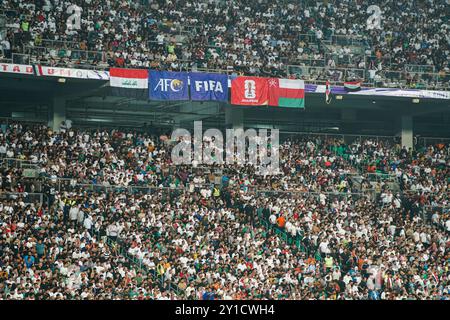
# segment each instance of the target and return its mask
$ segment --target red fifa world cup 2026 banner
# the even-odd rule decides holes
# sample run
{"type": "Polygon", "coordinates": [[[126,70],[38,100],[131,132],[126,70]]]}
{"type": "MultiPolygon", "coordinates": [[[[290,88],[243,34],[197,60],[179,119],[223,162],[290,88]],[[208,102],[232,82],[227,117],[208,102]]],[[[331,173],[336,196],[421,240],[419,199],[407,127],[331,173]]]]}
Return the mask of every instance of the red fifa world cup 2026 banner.
{"type": "Polygon", "coordinates": [[[268,89],[268,78],[252,77],[238,77],[232,80],[231,89],[231,103],[235,105],[268,105],[269,98],[268,89]]]}

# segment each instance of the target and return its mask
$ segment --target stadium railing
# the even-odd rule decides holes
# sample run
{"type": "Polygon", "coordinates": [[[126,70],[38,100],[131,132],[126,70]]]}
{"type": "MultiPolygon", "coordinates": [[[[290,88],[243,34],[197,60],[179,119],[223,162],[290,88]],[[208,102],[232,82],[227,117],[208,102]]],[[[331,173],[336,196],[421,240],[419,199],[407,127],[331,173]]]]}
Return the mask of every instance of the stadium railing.
{"type": "Polygon", "coordinates": [[[362,80],[362,87],[367,87],[371,88],[380,87],[398,88],[423,89],[429,89],[450,90],[450,73],[411,72],[388,70],[375,71],[374,77],[370,77],[370,69],[363,69],[343,67],[325,67],[310,65],[287,65],[287,74],[306,81],[312,84],[325,85],[327,81],[332,85],[343,85],[346,80],[362,80]]]}
{"type": "Polygon", "coordinates": [[[444,144],[446,143],[450,143],[450,138],[436,137],[415,137],[416,142],[417,140],[417,145],[422,147],[426,147],[430,145],[435,145],[440,143],[444,144]]]}
{"type": "Polygon", "coordinates": [[[258,219],[262,226],[266,228],[268,231],[272,231],[287,243],[291,245],[293,244],[302,252],[308,253],[308,248],[302,243],[301,239],[301,235],[293,236],[285,230],[278,227],[278,226],[271,224],[269,220],[263,218],[262,212],[262,208],[258,208],[256,211],[257,213],[258,219]]]}
{"type": "MultiPolygon", "coordinates": [[[[294,75],[311,83],[324,85],[327,80],[336,85],[341,85],[346,80],[358,79],[363,81],[363,87],[385,87],[450,90],[450,73],[437,73],[434,66],[424,65],[414,65],[408,64],[399,67],[383,58],[383,70],[377,71],[378,75],[371,77],[367,62],[378,58],[361,54],[339,56],[337,53],[327,52],[322,59],[317,60],[310,57],[305,59],[285,61],[287,75],[294,75]],[[326,65],[330,58],[334,59],[337,64],[335,68],[329,69],[326,65]],[[363,60],[367,68],[361,69],[355,67],[363,60]],[[317,74],[320,68],[325,69],[317,74]],[[310,69],[315,72],[307,71],[310,69]],[[300,73],[299,69],[303,69],[300,73]]],[[[71,41],[66,41],[43,39],[35,45],[24,45],[21,52],[13,52],[17,57],[25,55],[27,61],[45,64],[41,56],[53,54],[55,59],[66,58],[72,60],[56,65],[60,67],[73,67],[100,70],[104,70],[110,68],[106,63],[108,53],[101,51],[79,50],[79,43],[71,41]],[[94,60],[103,62],[103,64],[91,64],[94,60]],[[69,50],[70,56],[66,55],[69,50]]],[[[313,44],[330,43],[338,45],[367,46],[366,40],[359,37],[351,37],[335,35],[331,36],[331,40],[319,40],[310,34],[300,34],[298,38],[313,44]]],[[[227,74],[237,72],[239,68],[230,66],[230,69],[222,69],[206,68],[205,72],[223,73],[227,74]]],[[[177,58],[177,62],[180,66],[180,70],[188,70],[192,61],[177,58]]],[[[21,57],[20,62],[25,63],[21,57]]],[[[199,67],[197,71],[203,71],[199,67]]],[[[165,41],[162,45],[169,43],[165,41]]]]}
{"type": "Polygon", "coordinates": [[[166,286],[165,283],[164,276],[158,275],[156,270],[150,269],[144,264],[142,260],[130,255],[120,242],[121,241],[115,240],[108,236],[102,236],[99,231],[96,235],[98,241],[102,240],[114,251],[125,258],[133,265],[140,270],[151,276],[152,279],[157,283],[160,288],[168,289],[169,292],[172,291],[176,293],[178,297],[181,297],[185,294],[179,289],[180,288],[169,281],[166,286]]]}
{"type": "Polygon", "coordinates": [[[64,191],[68,187],[72,187],[81,188],[85,190],[93,191],[98,192],[109,192],[113,191],[118,192],[141,193],[150,193],[163,191],[174,192],[184,190],[187,188],[176,187],[156,186],[141,186],[135,185],[131,186],[119,185],[109,185],[90,183],[80,183],[75,180],[77,179],[67,178],[63,178],[41,177],[44,179],[52,183],[57,191],[64,191]]]}
{"type": "Polygon", "coordinates": [[[327,43],[334,45],[345,46],[353,46],[366,47],[370,47],[370,45],[369,41],[358,35],[353,36],[351,35],[333,35],[329,36],[325,36],[322,42],[327,43]]]}
{"type": "Polygon", "coordinates": [[[37,170],[40,168],[38,164],[29,160],[14,158],[0,158],[1,166],[6,168],[7,169],[13,168],[28,169],[33,169],[37,170]]]}
{"type": "Polygon", "coordinates": [[[24,46],[24,53],[30,57],[29,60],[39,63],[43,60],[38,60],[38,57],[42,57],[46,56],[50,59],[55,59],[53,63],[48,60],[46,64],[55,64],[54,67],[65,67],[82,68],[96,70],[104,70],[109,69],[109,65],[106,63],[107,59],[107,52],[76,49],[62,47],[54,48],[56,47],[34,46],[24,46]],[[60,62],[60,59],[70,59],[70,62],[60,62]],[[92,64],[93,61],[100,61],[104,64],[92,64]]]}
{"type": "Polygon", "coordinates": [[[41,193],[37,193],[17,192],[8,192],[0,191],[0,199],[9,200],[16,200],[20,197],[26,204],[37,203],[42,204],[44,200],[47,196],[45,194],[41,193]]]}
{"type": "Polygon", "coordinates": [[[398,182],[398,178],[395,174],[391,173],[373,173],[369,172],[365,174],[368,181],[371,182],[398,182]]]}

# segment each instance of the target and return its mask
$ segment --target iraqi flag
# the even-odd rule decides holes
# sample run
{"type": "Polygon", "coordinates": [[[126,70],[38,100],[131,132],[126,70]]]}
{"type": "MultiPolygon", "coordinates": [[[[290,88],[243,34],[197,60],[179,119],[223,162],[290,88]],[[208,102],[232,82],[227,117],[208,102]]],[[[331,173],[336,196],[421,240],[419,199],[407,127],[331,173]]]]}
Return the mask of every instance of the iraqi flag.
{"type": "Polygon", "coordinates": [[[40,65],[33,65],[33,69],[34,75],[39,77],[43,75],[42,66],[40,65]]]}
{"type": "Polygon", "coordinates": [[[344,88],[347,92],[351,92],[360,91],[361,89],[361,81],[348,81],[344,82],[344,88]]]}
{"type": "Polygon", "coordinates": [[[289,79],[284,79],[271,78],[269,81],[269,105],[272,106],[288,107],[293,108],[305,108],[305,95],[304,82],[303,80],[289,79]]]}
{"type": "Polygon", "coordinates": [[[114,68],[110,68],[110,80],[111,94],[116,96],[120,96],[133,98],[141,100],[148,100],[148,70],[144,69],[136,69],[114,68]]]}

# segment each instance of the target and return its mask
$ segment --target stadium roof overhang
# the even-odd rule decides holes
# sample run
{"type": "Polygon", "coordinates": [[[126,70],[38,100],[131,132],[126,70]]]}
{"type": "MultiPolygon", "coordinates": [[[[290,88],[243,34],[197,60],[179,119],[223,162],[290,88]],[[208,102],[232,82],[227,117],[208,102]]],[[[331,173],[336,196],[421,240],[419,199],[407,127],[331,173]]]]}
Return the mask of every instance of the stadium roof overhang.
{"type": "Polygon", "coordinates": [[[413,98],[374,96],[342,95],[339,100],[336,95],[330,104],[325,103],[324,93],[306,93],[306,109],[295,109],[271,107],[254,107],[232,106],[228,104],[213,102],[199,102],[153,101],[115,96],[111,95],[111,89],[106,81],[51,77],[39,77],[28,75],[0,74],[1,116],[6,116],[12,112],[25,114],[32,110],[37,118],[38,110],[49,113],[54,97],[59,96],[66,98],[67,117],[79,123],[102,125],[109,123],[116,123],[133,126],[145,123],[172,126],[177,123],[191,123],[196,120],[202,120],[211,126],[220,127],[224,125],[226,108],[234,108],[243,109],[246,125],[270,123],[277,121],[281,123],[291,123],[308,122],[327,127],[338,125],[342,120],[342,113],[347,111],[357,113],[357,117],[347,121],[361,122],[361,119],[366,118],[367,122],[377,122],[381,123],[390,117],[397,117],[403,115],[417,116],[442,112],[450,112],[450,100],[434,99],[419,99],[418,103],[413,103],[413,98]]]}

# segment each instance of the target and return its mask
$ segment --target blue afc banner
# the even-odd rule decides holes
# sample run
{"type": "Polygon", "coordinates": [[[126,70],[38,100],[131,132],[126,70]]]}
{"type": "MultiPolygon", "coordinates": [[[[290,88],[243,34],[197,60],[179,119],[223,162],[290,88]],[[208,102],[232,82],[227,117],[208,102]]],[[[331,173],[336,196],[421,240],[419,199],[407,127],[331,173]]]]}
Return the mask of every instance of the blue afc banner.
{"type": "Polygon", "coordinates": [[[149,75],[149,98],[155,100],[189,100],[188,85],[188,73],[184,72],[178,72],[158,71],[150,70],[149,75]]]}
{"type": "Polygon", "coordinates": [[[227,75],[218,74],[202,73],[190,73],[190,84],[191,100],[196,101],[212,100],[217,101],[228,101],[228,79],[227,75]]]}

